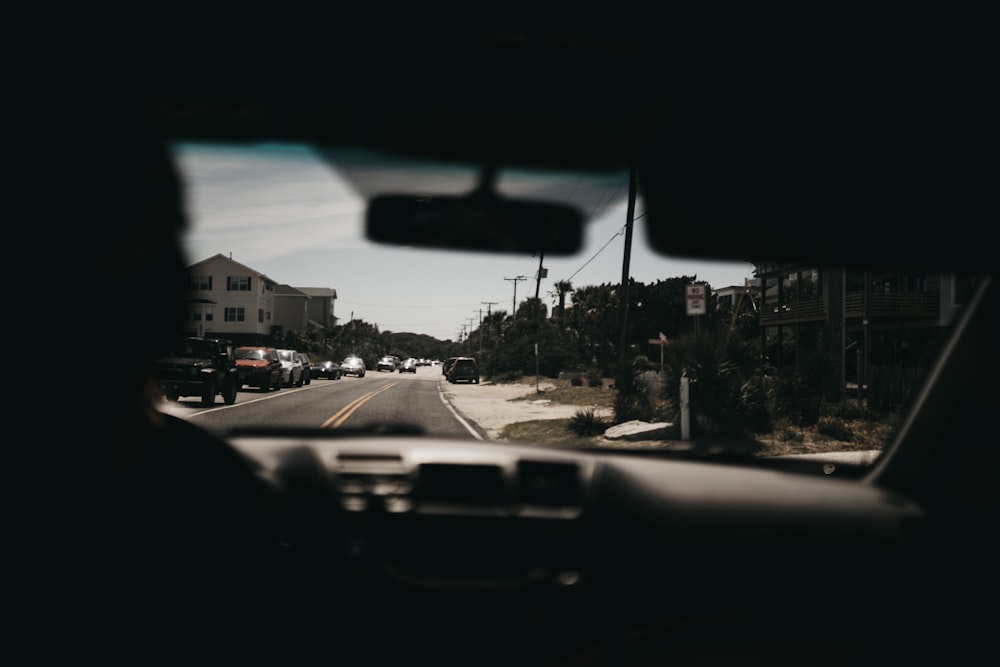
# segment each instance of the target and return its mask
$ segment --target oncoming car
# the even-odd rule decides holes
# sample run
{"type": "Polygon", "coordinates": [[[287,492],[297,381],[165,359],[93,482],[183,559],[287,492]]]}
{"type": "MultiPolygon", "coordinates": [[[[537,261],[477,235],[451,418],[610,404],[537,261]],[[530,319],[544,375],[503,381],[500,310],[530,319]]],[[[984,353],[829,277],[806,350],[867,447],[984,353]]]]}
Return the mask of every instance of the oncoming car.
{"type": "MultiPolygon", "coordinates": [[[[758,664],[889,665],[938,658],[961,664],[993,653],[990,615],[1000,558],[993,534],[1000,472],[990,418],[998,401],[995,262],[982,243],[982,220],[961,207],[989,181],[963,160],[966,105],[961,84],[939,88],[936,77],[962,68],[921,67],[918,49],[894,49],[893,35],[905,32],[934,47],[937,31],[882,31],[867,17],[824,41],[812,22],[790,48],[755,33],[750,48],[727,50],[726,31],[688,51],[675,41],[687,25],[632,15],[595,24],[426,25],[418,20],[378,36],[378,53],[394,67],[367,67],[371,44],[349,34],[315,41],[295,31],[303,50],[268,49],[260,68],[259,34],[216,65],[193,44],[169,52],[170,68],[122,81],[120,95],[63,99],[49,129],[73,135],[44,179],[74,180],[72,218],[41,213],[60,235],[59,274],[114,288],[115,308],[128,308],[116,368],[87,383],[91,400],[69,399],[61,445],[35,444],[50,463],[28,470],[37,532],[23,534],[36,569],[21,573],[47,608],[38,632],[68,639],[36,649],[134,660],[136,645],[175,655],[273,656],[280,663],[351,662],[542,665],[758,664]],[[293,343],[360,379],[387,348],[443,360],[450,380],[466,357],[478,361],[473,387],[443,382],[437,374],[391,375],[212,402],[151,401],[150,361],[179,335],[220,335],[229,340],[293,343]],[[202,72],[238,87],[239,72],[255,85],[211,97],[171,82],[202,72]],[[932,100],[949,100],[960,118],[932,109],[932,100]],[[207,60],[186,68],[185,52],[207,60]]],[[[108,335],[88,298],[45,322],[63,335],[71,322],[94,350],[108,335]]]]}
{"type": "Polygon", "coordinates": [[[340,367],[342,375],[349,375],[360,378],[364,378],[366,371],[366,367],[364,362],[360,357],[354,356],[349,356],[342,361],[340,367]]]}
{"type": "Polygon", "coordinates": [[[341,367],[339,363],[327,360],[323,361],[314,362],[311,371],[311,376],[316,378],[331,379],[336,380],[341,378],[341,367]]]}

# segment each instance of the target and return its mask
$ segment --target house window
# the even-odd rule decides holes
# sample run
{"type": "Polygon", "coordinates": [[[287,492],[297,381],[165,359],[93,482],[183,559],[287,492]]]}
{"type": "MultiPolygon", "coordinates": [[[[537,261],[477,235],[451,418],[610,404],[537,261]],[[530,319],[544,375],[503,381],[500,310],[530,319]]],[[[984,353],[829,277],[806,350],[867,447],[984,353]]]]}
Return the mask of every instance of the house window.
{"type": "Polygon", "coordinates": [[[249,276],[227,276],[227,291],[250,291],[251,287],[251,280],[249,276]]]}
{"type": "Polygon", "coordinates": [[[192,317],[193,321],[201,321],[202,319],[202,315],[200,312],[196,311],[192,313],[192,317]]]}
{"type": "Polygon", "coordinates": [[[205,321],[213,321],[213,311],[212,307],[206,307],[205,310],[205,321]]]}
{"type": "Polygon", "coordinates": [[[245,321],[245,309],[242,307],[225,307],[225,322],[241,322],[245,321]]]}
{"type": "Polygon", "coordinates": [[[263,323],[264,319],[264,312],[262,309],[258,309],[258,323],[263,323]]]}
{"type": "Polygon", "coordinates": [[[189,289],[195,291],[210,291],[212,288],[212,276],[197,276],[191,275],[189,281],[189,289]]]}

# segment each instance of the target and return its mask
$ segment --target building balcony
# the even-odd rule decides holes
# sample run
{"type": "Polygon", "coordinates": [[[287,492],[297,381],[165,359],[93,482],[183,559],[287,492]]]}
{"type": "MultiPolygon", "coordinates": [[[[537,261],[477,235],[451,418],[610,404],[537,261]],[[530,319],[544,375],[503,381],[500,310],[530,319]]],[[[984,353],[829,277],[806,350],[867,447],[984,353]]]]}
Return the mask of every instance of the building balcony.
{"type": "MultiPolygon", "coordinates": [[[[864,292],[852,292],[845,295],[845,315],[847,319],[867,317],[871,320],[936,320],[940,314],[939,294],[935,292],[909,293],[868,293],[866,308],[864,292]]],[[[760,310],[760,326],[773,326],[821,322],[828,319],[827,306],[823,298],[814,298],[779,304],[765,304],[760,310]]]]}
{"type": "Polygon", "coordinates": [[[938,292],[902,293],[868,293],[866,309],[864,292],[848,293],[845,299],[845,314],[847,318],[859,318],[899,320],[936,319],[940,317],[940,296],[938,292]]]}

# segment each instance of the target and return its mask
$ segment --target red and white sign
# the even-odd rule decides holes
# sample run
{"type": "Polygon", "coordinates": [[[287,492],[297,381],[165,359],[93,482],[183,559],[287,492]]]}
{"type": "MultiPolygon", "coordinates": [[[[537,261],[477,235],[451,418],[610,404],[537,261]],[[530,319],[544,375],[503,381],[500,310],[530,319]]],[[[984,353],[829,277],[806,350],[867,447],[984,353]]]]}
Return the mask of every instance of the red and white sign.
{"type": "Polygon", "coordinates": [[[705,284],[692,284],[686,286],[686,313],[689,315],[703,315],[707,313],[707,292],[705,284]]]}

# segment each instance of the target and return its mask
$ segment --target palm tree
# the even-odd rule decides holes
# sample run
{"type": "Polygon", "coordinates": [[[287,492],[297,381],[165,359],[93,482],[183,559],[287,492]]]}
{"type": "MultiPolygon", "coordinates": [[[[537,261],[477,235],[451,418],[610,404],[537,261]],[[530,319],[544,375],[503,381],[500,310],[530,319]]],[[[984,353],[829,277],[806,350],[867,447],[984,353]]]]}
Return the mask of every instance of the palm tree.
{"type": "Polygon", "coordinates": [[[573,291],[573,288],[571,282],[567,280],[561,280],[555,283],[554,288],[557,294],[558,300],[559,316],[560,324],[563,324],[565,320],[564,318],[565,302],[567,294],[573,291]]]}

